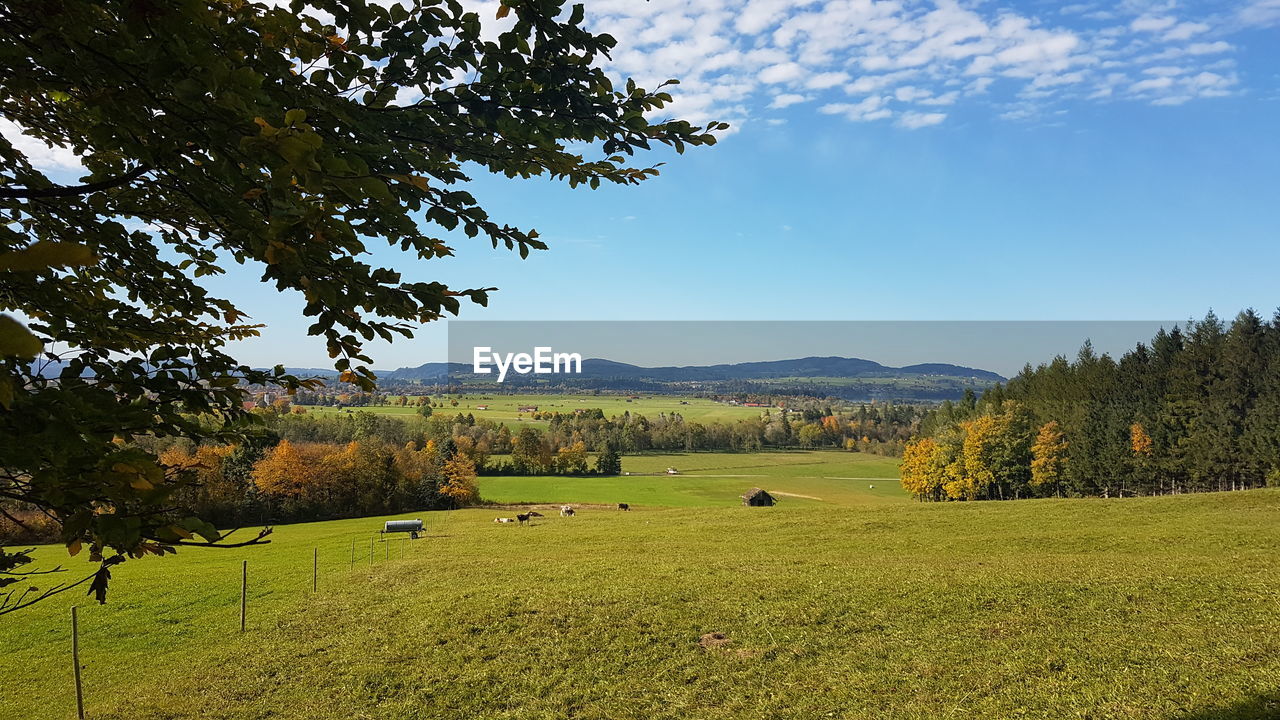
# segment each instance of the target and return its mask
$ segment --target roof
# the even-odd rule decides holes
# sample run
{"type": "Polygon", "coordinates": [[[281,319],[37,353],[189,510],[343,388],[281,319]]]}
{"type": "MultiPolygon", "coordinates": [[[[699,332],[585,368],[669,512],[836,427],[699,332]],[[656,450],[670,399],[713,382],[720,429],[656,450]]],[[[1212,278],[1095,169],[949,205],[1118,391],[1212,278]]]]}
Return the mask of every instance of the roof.
{"type": "Polygon", "coordinates": [[[740,497],[743,499],[750,499],[762,495],[769,495],[769,493],[761,488],[756,487],[752,489],[745,494],[740,497]]]}

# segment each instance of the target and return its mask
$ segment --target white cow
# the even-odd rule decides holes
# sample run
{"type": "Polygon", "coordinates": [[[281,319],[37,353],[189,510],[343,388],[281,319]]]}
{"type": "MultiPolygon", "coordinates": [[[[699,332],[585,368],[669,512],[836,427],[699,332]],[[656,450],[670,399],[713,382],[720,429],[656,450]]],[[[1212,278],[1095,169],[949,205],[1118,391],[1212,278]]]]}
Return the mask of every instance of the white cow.
{"type": "Polygon", "coordinates": [[[570,505],[566,505],[561,507],[560,512],[561,517],[571,517],[575,515],[574,509],[570,505]]]}

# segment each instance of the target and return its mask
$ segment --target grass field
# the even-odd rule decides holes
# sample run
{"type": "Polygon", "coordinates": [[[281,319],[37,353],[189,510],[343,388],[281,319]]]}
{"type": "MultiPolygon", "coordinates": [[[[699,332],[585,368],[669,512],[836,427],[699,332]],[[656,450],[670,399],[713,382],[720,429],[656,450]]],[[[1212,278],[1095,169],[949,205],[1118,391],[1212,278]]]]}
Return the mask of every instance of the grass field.
{"type": "MultiPolygon", "coordinates": [[[[686,420],[701,422],[724,422],[759,416],[766,408],[736,406],[711,400],[689,397],[646,395],[633,400],[621,395],[497,395],[470,394],[457,397],[459,404],[456,408],[449,405],[434,408],[435,412],[447,415],[461,413],[498,422],[530,422],[528,413],[520,413],[519,408],[523,406],[536,406],[542,411],[569,413],[581,408],[600,408],[608,418],[629,411],[653,418],[662,413],[680,413],[686,420]],[[488,406],[487,410],[478,410],[476,406],[488,406]]],[[[376,413],[411,416],[417,412],[417,407],[385,406],[349,408],[353,413],[362,410],[376,413]]],[[[338,409],[322,406],[308,406],[308,411],[325,412],[341,412],[348,408],[338,409]]]]}
{"type": "MultiPolygon", "coordinates": [[[[770,456],[769,477],[748,483],[805,490],[825,501],[786,499],[776,507],[660,507],[637,501],[633,512],[585,509],[575,518],[546,517],[533,527],[494,525],[492,508],[424,514],[430,537],[376,548],[376,564],[369,566],[369,540],[382,518],[277,527],[272,545],[254,549],[184,552],[175,558],[127,563],[118,569],[108,606],[65,595],[0,621],[0,718],[73,718],[68,605],[81,604],[81,649],[90,718],[468,718],[519,719],[778,718],[1118,718],[1207,720],[1275,717],[1280,703],[1280,490],[1114,500],[1042,500],[1001,503],[924,504],[850,488],[841,496],[794,456],[770,456]],[[238,588],[241,559],[250,560],[249,630],[238,633],[238,588]],[[320,549],[320,592],[311,594],[312,548],[320,549]],[[703,649],[700,636],[723,632],[730,644],[703,649]],[[353,540],[359,560],[349,567],[353,540]]],[[[704,477],[766,468],[731,465],[750,456],[627,457],[630,469],[675,467],[704,477]]],[[[689,494],[671,489],[659,495],[674,504],[689,494]]],[[[635,476],[612,480],[631,491],[635,476]]]]}
{"type": "Polygon", "coordinates": [[[702,453],[623,456],[624,473],[656,473],[660,475],[632,475],[619,478],[535,477],[480,477],[481,496],[488,500],[507,503],[528,502],[551,503],[626,503],[678,507],[739,505],[739,496],[757,485],[777,494],[780,502],[799,505],[831,503],[848,505],[902,501],[907,497],[897,479],[897,459],[873,455],[835,451],[795,451],[759,453],[702,453]],[[679,470],[679,475],[665,475],[669,466],[679,470]]]}

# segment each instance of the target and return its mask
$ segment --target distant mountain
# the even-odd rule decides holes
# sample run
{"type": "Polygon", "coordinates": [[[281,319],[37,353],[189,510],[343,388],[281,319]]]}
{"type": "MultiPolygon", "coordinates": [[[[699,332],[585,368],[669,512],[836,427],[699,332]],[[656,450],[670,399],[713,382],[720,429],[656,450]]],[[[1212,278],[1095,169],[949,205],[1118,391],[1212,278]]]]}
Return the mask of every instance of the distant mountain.
{"type": "MultiPolygon", "coordinates": [[[[870,360],[840,357],[807,357],[798,359],[698,366],[645,367],[598,358],[585,359],[582,364],[582,373],[569,376],[554,376],[558,380],[633,380],[660,383],[717,382],[741,380],[892,378],[932,376],[971,380],[986,384],[1002,382],[1006,379],[995,372],[942,363],[921,364],[898,368],[886,366],[870,360]]],[[[459,382],[492,380],[492,376],[474,375],[470,364],[436,362],[379,374],[380,380],[387,382],[404,381],[439,382],[449,378],[459,382]]],[[[507,382],[547,381],[548,376],[518,376],[509,373],[507,382]]]]}
{"type": "MultiPolygon", "coordinates": [[[[494,374],[474,374],[471,364],[436,362],[390,371],[375,371],[383,388],[394,391],[396,385],[458,385],[497,391],[524,392],[572,392],[595,391],[661,393],[767,394],[836,397],[851,400],[892,400],[933,402],[959,398],[968,390],[979,392],[1006,379],[991,371],[941,363],[926,363],[897,368],[864,359],[837,357],[809,357],[797,359],[702,366],[645,367],[593,357],[582,362],[582,374],[532,375],[508,374],[500,386],[494,374]]],[[[299,377],[316,377],[336,382],[339,373],[331,368],[285,367],[287,372],[299,377]]],[[[43,369],[46,376],[56,376],[63,366],[57,362],[43,369]]]]}

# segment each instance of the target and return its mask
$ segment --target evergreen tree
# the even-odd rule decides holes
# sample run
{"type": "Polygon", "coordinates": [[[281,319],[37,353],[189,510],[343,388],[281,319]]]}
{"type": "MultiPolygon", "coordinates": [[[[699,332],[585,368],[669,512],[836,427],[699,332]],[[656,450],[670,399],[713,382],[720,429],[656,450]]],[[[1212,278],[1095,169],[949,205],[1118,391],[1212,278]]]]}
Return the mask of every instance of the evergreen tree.
{"type": "Polygon", "coordinates": [[[622,470],[621,463],[621,457],[617,450],[610,444],[597,456],[596,463],[596,473],[602,475],[608,475],[612,476],[621,474],[622,470]]]}

